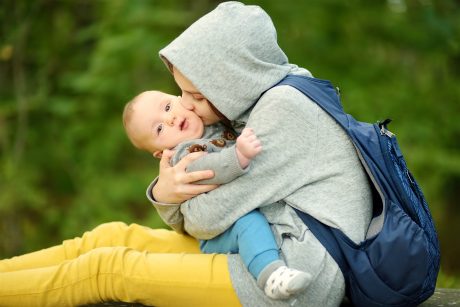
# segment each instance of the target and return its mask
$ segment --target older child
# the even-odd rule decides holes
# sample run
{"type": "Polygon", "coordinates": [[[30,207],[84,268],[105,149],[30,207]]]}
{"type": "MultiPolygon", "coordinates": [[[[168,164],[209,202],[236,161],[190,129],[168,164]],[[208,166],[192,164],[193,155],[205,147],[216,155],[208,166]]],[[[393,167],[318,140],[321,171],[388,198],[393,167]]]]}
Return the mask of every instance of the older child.
{"type": "MultiPolygon", "coordinates": [[[[238,139],[233,132],[220,123],[204,127],[202,119],[193,112],[186,109],[180,104],[181,98],[156,91],[146,91],[137,96],[125,106],[123,121],[126,132],[133,145],[138,148],[152,153],[154,157],[161,158],[164,149],[174,149],[175,153],[171,161],[173,165],[190,152],[203,151],[209,153],[191,164],[187,170],[191,171],[209,169],[213,170],[215,174],[214,178],[203,181],[200,183],[224,184],[229,182],[246,172],[252,158],[262,151],[261,143],[250,128],[244,128],[238,139]]],[[[239,253],[246,266],[266,295],[274,299],[285,299],[306,288],[310,280],[310,275],[304,272],[287,267],[284,262],[280,259],[277,246],[267,220],[259,211],[255,210],[248,213],[238,220],[226,231],[213,239],[201,241],[200,248],[205,253],[239,253]]]]}

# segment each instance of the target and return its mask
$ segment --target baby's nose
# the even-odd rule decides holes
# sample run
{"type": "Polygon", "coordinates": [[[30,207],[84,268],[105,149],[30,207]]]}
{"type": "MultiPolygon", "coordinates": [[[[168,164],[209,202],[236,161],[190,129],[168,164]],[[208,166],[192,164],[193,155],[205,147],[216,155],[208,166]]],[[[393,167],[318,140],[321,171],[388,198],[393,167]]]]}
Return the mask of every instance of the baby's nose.
{"type": "Polygon", "coordinates": [[[171,126],[173,126],[176,118],[175,114],[173,112],[169,112],[167,116],[166,123],[171,126]]]}

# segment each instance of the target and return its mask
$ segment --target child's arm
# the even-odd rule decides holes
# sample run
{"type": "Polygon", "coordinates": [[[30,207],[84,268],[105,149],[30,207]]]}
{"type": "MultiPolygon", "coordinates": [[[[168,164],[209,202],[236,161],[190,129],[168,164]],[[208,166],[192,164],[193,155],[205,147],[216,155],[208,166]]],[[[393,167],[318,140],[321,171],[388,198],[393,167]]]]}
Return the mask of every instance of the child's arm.
{"type": "MultiPolygon", "coordinates": [[[[206,150],[208,154],[192,162],[187,168],[187,172],[203,170],[213,170],[215,175],[213,178],[196,182],[199,184],[224,184],[231,181],[245,173],[251,159],[257,155],[261,150],[261,146],[260,142],[255,135],[251,128],[245,128],[242,133],[237,139],[236,144],[225,147],[220,147],[213,144],[212,140],[199,140],[199,143],[192,145],[201,150],[206,150]]],[[[184,157],[184,153],[188,153],[191,146],[188,143],[187,150],[181,154],[180,158],[184,157]]],[[[180,159],[174,159],[173,164],[177,163],[180,159]]]]}
{"type": "MultiPolygon", "coordinates": [[[[181,144],[175,148],[175,152],[169,163],[173,165],[177,164],[183,157],[190,153],[190,147],[205,149],[209,153],[195,160],[189,164],[186,171],[189,172],[203,170],[213,170],[215,175],[213,178],[196,182],[203,184],[223,184],[228,183],[247,171],[247,167],[254,156],[260,152],[262,148],[260,142],[254,134],[253,129],[245,128],[242,133],[237,139],[236,144],[232,141],[227,147],[220,147],[212,144],[213,139],[205,139],[195,140],[181,144]]],[[[152,197],[150,192],[156,183],[156,179],[147,189],[147,198],[153,202],[160,216],[171,228],[180,233],[185,233],[183,216],[180,211],[180,204],[164,204],[155,202],[152,197]]]]}

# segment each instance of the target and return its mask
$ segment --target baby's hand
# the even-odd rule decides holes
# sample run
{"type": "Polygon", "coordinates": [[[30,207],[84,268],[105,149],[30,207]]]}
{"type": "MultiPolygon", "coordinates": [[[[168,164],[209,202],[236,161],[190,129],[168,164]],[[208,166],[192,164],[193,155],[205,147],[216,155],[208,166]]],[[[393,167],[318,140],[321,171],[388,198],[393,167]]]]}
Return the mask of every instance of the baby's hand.
{"type": "Polygon", "coordinates": [[[241,134],[236,141],[236,151],[238,159],[242,168],[246,168],[249,164],[251,159],[255,157],[259,153],[261,152],[262,148],[261,143],[254,133],[254,131],[250,128],[244,128],[241,134]]]}

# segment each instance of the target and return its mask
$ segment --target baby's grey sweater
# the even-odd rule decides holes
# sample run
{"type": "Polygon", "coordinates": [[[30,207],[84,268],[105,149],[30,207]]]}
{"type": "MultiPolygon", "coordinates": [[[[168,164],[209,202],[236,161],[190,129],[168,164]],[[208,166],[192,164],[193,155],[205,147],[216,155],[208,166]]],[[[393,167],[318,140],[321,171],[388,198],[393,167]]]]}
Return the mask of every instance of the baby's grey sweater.
{"type": "Polygon", "coordinates": [[[216,123],[205,127],[203,135],[200,139],[194,139],[182,142],[174,148],[174,154],[171,159],[170,163],[173,167],[187,154],[198,151],[203,151],[208,153],[208,154],[194,161],[187,166],[187,172],[203,170],[211,170],[215,173],[213,178],[199,181],[196,183],[203,184],[225,184],[244,174],[249,168],[242,169],[236,153],[236,133],[220,123],[216,123]]]}

